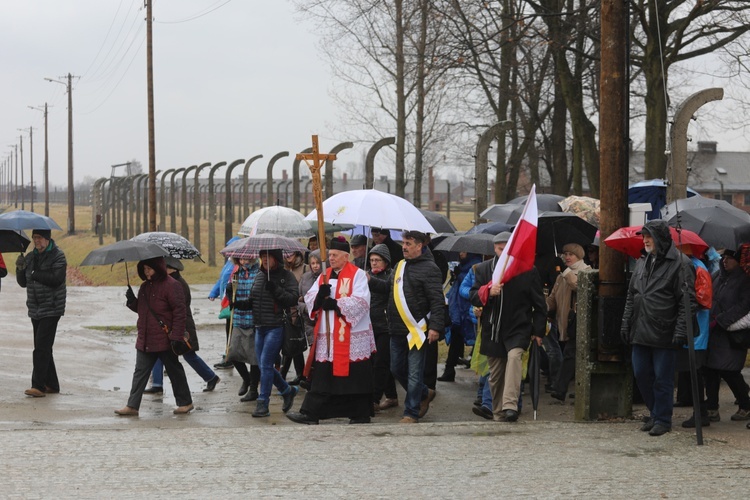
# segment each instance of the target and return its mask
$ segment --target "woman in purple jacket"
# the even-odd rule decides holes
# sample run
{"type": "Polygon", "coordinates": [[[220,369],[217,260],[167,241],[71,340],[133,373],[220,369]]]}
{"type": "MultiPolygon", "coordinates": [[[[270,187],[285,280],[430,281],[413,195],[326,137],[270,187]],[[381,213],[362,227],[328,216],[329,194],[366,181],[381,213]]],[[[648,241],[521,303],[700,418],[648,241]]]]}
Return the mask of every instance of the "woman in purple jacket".
{"type": "Polygon", "coordinates": [[[166,369],[172,385],[178,407],[174,410],[174,414],[187,414],[193,409],[192,400],[184,369],[171,348],[183,341],[186,334],[186,303],[181,283],[168,276],[164,257],[158,257],[140,261],[137,267],[139,276],[143,279],[137,298],[130,287],[126,291],[127,307],[138,314],[137,326],[136,361],[130,395],[126,406],[114,411],[119,416],[138,416],[141,400],[154,364],[160,359],[166,369]]]}

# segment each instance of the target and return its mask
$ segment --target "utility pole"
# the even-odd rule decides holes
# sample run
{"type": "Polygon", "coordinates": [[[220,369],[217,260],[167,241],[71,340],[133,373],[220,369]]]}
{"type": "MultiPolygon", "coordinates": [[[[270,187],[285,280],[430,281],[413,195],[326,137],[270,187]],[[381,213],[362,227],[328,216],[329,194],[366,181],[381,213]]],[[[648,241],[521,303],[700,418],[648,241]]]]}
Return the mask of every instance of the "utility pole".
{"type": "Polygon", "coordinates": [[[73,132],[72,109],[72,76],[69,72],[66,77],[59,78],[67,78],[67,83],[63,81],[49,78],[45,78],[45,80],[66,85],[68,96],[68,234],[75,234],[75,206],[73,170],[73,132]]]}
{"type": "MultiPolygon", "coordinates": [[[[44,182],[45,204],[44,215],[49,217],[49,184],[48,179],[49,167],[48,144],[48,104],[45,102],[43,109],[41,107],[27,106],[31,109],[35,109],[44,112],[44,154],[44,182]]],[[[32,180],[33,178],[33,170],[32,172],[32,180]]]]}
{"type": "Polygon", "coordinates": [[[153,54],[152,31],[152,6],[153,0],[145,0],[146,5],[147,39],[147,97],[148,121],[149,172],[149,231],[156,231],[156,175],[155,152],[154,119],[153,71],[153,54]]]}
{"type": "Polygon", "coordinates": [[[15,150],[15,208],[18,208],[19,195],[18,192],[18,146],[16,145],[14,146],[15,150]]]}
{"type": "Polygon", "coordinates": [[[30,142],[29,148],[30,166],[30,192],[31,196],[30,205],[30,211],[34,213],[34,196],[35,198],[34,190],[33,167],[33,127],[29,126],[30,142]]]}
{"type": "Polygon", "coordinates": [[[25,210],[25,198],[23,190],[24,190],[24,186],[23,163],[23,135],[19,136],[20,146],[21,168],[21,191],[22,189],[21,198],[21,206],[22,210],[25,210]]]}

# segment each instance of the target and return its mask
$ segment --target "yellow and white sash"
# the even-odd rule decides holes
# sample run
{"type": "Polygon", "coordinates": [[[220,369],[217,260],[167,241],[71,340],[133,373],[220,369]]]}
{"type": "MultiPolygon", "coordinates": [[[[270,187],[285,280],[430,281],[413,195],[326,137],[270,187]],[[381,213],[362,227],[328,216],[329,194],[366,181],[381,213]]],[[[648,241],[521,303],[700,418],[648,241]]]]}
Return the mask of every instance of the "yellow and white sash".
{"type": "Polygon", "coordinates": [[[403,284],[403,274],[405,266],[405,260],[401,260],[397,265],[394,276],[394,301],[400,317],[407,327],[409,331],[407,338],[410,349],[415,347],[420,350],[426,338],[427,325],[425,317],[418,321],[414,318],[406,302],[403,284]]]}

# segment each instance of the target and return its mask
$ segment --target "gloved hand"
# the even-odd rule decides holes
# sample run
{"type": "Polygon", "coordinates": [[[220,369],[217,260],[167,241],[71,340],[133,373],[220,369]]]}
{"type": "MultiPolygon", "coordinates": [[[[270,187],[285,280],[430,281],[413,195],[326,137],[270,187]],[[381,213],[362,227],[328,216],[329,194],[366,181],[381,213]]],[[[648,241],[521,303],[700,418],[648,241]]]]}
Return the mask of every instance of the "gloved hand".
{"type": "Polygon", "coordinates": [[[173,352],[178,356],[182,355],[190,351],[190,349],[186,342],[182,341],[174,340],[170,340],[171,347],[173,352]]]}
{"type": "Polygon", "coordinates": [[[21,255],[19,255],[16,261],[16,269],[21,270],[25,269],[26,265],[25,257],[22,253],[21,255]]]}
{"type": "Polygon", "coordinates": [[[135,301],[136,297],[131,287],[129,285],[128,287],[125,294],[127,302],[127,303],[131,303],[135,301]]]}
{"type": "Polygon", "coordinates": [[[243,300],[237,301],[234,303],[234,307],[238,310],[243,310],[243,311],[252,309],[252,299],[247,299],[249,300],[243,300]]]}
{"type": "Polygon", "coordinates": [[[278,289],[278,285],[274,282],[269,280],[265,282],[265,289],[273,294],[278,289]]]}
{"type": "Polygon", "coordinates": [[[331,293],[331,285],[327,284],[322,284],[320,287],[315,299],[313,307],[313,311],[320,309],[322,305],[325,298],[330,297],[331,293]]]}
{"type": "Polygon", "coordinates": [[[340,315],[342,315],[339,306],[338,308],[337,300],[331,297],[326,297],[323,301],[321,306],[323,310],[328,311],[334,311],[340,315]]]}
{"type": "Polygon", "coordinates": [[[625,329],[622,329],[620,333],[621,337],[621,339],[624,345],[630,345],[632,340],[629,330],[625,329]]]}
{"type": "Polygon", "coordinates": [[[717,323],[716,319],[714,319],[710,321],[709,325],[709,329],[711,330],[715,329],[718,323],[717,323]]]}
{"type": "Polygon", "coordinates": [[[687,343],[687,338],[685,334],[683,333],[675,333],[673,336],[672,340],[672,344],[675,346],[680,347],[685,346],[687,343]]]}

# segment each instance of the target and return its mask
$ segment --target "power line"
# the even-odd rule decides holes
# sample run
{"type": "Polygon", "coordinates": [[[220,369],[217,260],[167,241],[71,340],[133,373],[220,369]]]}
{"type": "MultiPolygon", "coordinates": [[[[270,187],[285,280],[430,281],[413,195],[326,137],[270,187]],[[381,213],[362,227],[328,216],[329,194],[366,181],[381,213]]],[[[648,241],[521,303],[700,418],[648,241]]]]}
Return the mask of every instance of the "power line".
{"type": "Polygon", "coordinates": [[[219,0],[212,5],[208,7],[202,12],[197,13],[190,17],[181,20],[175,21],[158,21],[154,20],[153,23],[166,24],[179,24],[192,21],[196,19],[200,18],[213,12],[226,5],[232,1],[230,0],[226,0],[222,2],[219,6],[218,4],[223,0],[219,0]]]}
{"type": "Polygon", "coordinates": [[[120,2],[110,25],[108,29],[104,39],[97,53],[87,69],[82,73],[82,78],[85,78],[91,68],[97,60],[103,49],[108,39],[116,20],[122,6],[124,0],[120,0],[120,2]]]}
{"type": "Polygon", "coordinates": [[[119,55],[128,40],[131,40],[137,36],[142,28],[142,24],[139,25],[140,17],[139,15],[140,9],[135,9],[133,18],[129,26],[127,33],[123,36],[121,41],[114,52],[114,54],[111,59],[109,54],[113,54],[113,50],[120,39],[120,35],[128,20],[130,12],[126,15],[126,18],[123,22],[107,53],[89,78],[89,81],[95,82],[108,77],[112,72],[116,72],[117,68],[122,61],[125,55],[119,55]],[[115,63],[115,68],[112,70],[108,69],[115,63]],[[137,34],[133,35],[133,30],[137,30],[137,34]]]}

